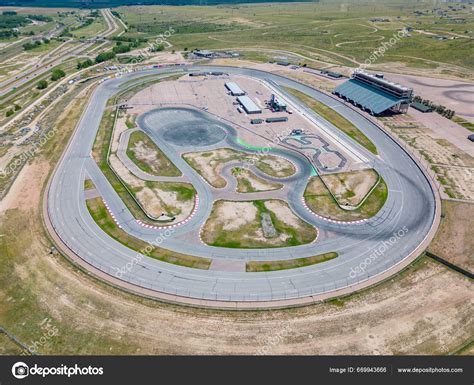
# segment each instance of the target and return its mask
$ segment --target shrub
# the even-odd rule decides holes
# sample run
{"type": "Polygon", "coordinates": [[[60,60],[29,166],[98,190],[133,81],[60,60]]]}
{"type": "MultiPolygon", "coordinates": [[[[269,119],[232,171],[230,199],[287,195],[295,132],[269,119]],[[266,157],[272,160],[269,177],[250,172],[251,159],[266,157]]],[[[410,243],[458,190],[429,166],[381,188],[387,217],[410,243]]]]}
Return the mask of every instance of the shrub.
{"type": "Polygon", "coordinates": [[[60,69],[54,69],[52,72],[51,80],[54,81],[56,81],[60,79],[61,78],[65,77],[66,75],[64,71],[60,69]]]}
{"type": "Polygon", "coordinates": [[[119,41],[116,46],[113,48],[113,52],[116,54],[129,52],[131,49],[132,48],[128,45],[122,45],[119,41]]]}
{"type": "Polygon", "coordinates": [[[105,53],[101,53],[95,58],[95,62],[97,63],[100,63],[114,58],[115,56],[115,52],[103,52],[105,53]]]}
{"type": "Polygon", "coordinates": [[[95,63],[90,59],[86,59],[86,60],[82,62],[78,62],[77,65],[77,69],[82,69],[87,68],[93,65],[95,63]]]}
{"type": "Polygon", "coordinates": [[[40,80],[37,84],[37,89],[42,90],[42,89],[46,89],[48,85],[48,84],[46,80],[40,80]]]}

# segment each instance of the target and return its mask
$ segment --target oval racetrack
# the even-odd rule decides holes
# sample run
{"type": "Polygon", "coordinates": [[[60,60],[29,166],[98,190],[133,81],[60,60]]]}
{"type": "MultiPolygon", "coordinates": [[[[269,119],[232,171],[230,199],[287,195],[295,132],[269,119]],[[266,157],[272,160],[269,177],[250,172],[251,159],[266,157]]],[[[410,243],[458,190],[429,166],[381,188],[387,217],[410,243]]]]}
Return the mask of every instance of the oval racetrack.
{"type": "MultiPolygon", "coordinates": [[[[171,236],[165,236],[160,246],[178,252],[215,259],[254,260],[275,260],[310,256],[337,250],[339,257],[323,263],[302,268],[263,273],[230,272],[192,269],[170,264],[143,256],[137,258],[137,253],[111,238],[99,228],[87,210],[83,189],[85,176],[90,177],[124,231],[153,244],[164,231],[143,227],[137,223],[91,157],[92,148],[107,100],[121,89],[122,84],[146,75],[165,76],[166,69],[144,70],[102,83],[95,91],[78,125],[77,129],[52,178],[47,193],[47,218],[56,234],[72,253],[102,273],[102,277],[120,285],[118,278],[131,290],[162,298],[191,303],[220,306],[224,303],[265,306],[305,303],[342,289],[346,292],[356,289],[361,282],[369,282],[400,269],[404,261],[421,253],[420,246],[426,243],[434,232],[438,210],[436,194],[426,176],[411,157],[379,127],[340,101],[295,81],[276,75],[260,71],[242,68],[206,66],[192,66],[189,70],[219,71],[249,76],[266,81],[283,93],[282,87],[290,86],[330,106],[355,124],[377,147],[380,156],[374,156],[356,143],[352,145],[367,157],[386,182],[389,190],[387,202],[377,215],[369,220],[358,224],[338,224],[321,219],[307,210],[303,204],[302,197],[311,169],[308,163],[296,154],[282,152],[298,166],[299,177],[293,180],[288,202],[294,212],[327,235],[316,243],[288,248],[250,250],[213,247],[200,243],[185,242],[187,238],[197,234],[212,209],[212,196],[206,183],[173,149],[167,141],[180,140],[170,131],[152,130],[153,111],[140,116],[137,123],[146,131],[196,188],[199,198],[199,210],[185,225],[175,228],[171,236]],[[126,266],[126,274],[116,274],[126,266]]],[[[216,141],[225,140],[227,145],[241,150],[231,127],[216,121],[226,132],[225,139],[218,137],[216,141]]],[[[317,120],[322,119],[302,105],[300,109],[317,120]]],[[[334,134],[346,141],[351,141],[333,127],[334,134]]]]}

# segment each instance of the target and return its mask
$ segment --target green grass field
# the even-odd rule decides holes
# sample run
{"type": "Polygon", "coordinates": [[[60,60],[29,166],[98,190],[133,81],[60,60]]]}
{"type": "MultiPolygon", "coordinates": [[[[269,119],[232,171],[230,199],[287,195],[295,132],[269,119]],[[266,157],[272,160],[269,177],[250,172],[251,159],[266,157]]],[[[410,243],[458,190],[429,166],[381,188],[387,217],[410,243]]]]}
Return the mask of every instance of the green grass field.
{"type": "Polygon", "coordinates": [[[469,130],[472,131],[474,131],[474,123],[472,123],[466,120],[465,119],[455,115],[452,120],[457,123],[469,130]]]}
{"type": "Polygon", "coordinates": [[[353,210],[345,210],[339,207],[337,203],[324,185],[319,177],[312,177],[308,183],[307,187],[304,194],[304,198],[308,207],[315,213],[327,218],[344,221],[351,221],[365,219],[372,217],[382,208],[386,201],[388,196],[388,190],[385,182],[382,177],[374,189],[357,209],[353,210]]]}
{"type": "MultiPolygon", "coordinates": [[[[387,41],[401,28],[411,26],[424,33],[415,31],[398,42],[381,57],[378,62],[403,62],[415,67],[429,68],[435,66],[440,62],[473,69],[474,63],[466,53],[473,49],[472,31],[474,27],[474,17],[467,6],[459,11],[448,10],[447,14],[442,18],[433,11],[436,6],[426,3],[415,4],[406,0],[369,3],[350,1],[343,3],[323,3],[275,4],[269,6],[265,4],[225,5],[217,7],[181,7],[155,6],[149,7],[137,6],[117,8],[130,29],[128,33],[132,36],[152,37],[164,32],[172,27],[175,32],[169,39],[175,49],[219,49],[260,48],[295,52],[313,59],[321,59],[337,64],[353,66],[363,63],[382,42],[387,41]],[[432,35],[444,35],[457,38],[452,40],[435,40],[432,35]],[[387,18],[390,22],[370,22],[372,17],[387,18]],[[414,10],[425,11],[423,15],[415,15],[414,10]]],[[[448,9],[447,5],[437,4],[436,7],[448,9]]]]}
{"type": "Polygon", "coordinates": [[[330,260],[335,258],[339,255],[335,252],[331,252],[310,257],[301,258],[285,260],[267,261],[254,261],[246,263],[246,272],[259,272],[272,271],[283,270],[288,269],[299,268],[312,265],[330,260]]]}
{"type": "Polygon", "coordinates": [[[88,190],[96,188],[95,187],[95,186],[91,179],[85,179],[84,182],[84,190],[88,190]]]}
{"type": "MultiPolygon", "coordinates": [[[[295,216],[296,225],[289,225],[281,214],[278,214],[267,207],[266,202],[279,201],[275,199],[273,200],[257,200],[249,202],[256,208],[254,218],[246,221],[236,228],[229,229],[227,221],[221,217],[223,205],[233,203],[229,201],[220,200],[215,202],[211,213],[202,230],[201,236],[203,241],[208,244],[213,246],[233,248],[265,248],[295,246],[310,243],[317,237],[317,230],[312,226],[295,216]],[[275,236],[269,237],[264,235],[263,230],[262,218],[266,214],[270,220],[275,231],[275,236]],[[283,236],[280,240],[279,236],[283,236]]],[[[287,208],[287,202],[283,203],[287,208]]],[[[244,202],[234,202],[240,204],[244,202]]]]}
{"type": "Polygon", "coordinates": [[[89,38],[93,37],[102,32],[106,30],[107,26],[107,25],[105,21],[102,17],[96,17],[92,23],[86,26],[77,29],[71,32],[74,37],[79,38],[89,38]]]}

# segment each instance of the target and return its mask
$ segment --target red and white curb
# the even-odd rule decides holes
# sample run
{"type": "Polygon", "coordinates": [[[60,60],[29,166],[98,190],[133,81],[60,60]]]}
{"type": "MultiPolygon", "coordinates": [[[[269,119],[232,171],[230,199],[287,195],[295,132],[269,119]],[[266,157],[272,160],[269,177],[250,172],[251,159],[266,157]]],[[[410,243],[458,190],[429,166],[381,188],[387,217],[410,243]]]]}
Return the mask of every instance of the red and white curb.
{"type": "Polygon", "coordinates": [[[181,226],[185,224],[193,218],[197,211],[199,206],[199,198],[197,194],[196,194],[194,207],[190,215],[185,219],[175,224],[163,226],[158,226],[146,224],[139,220],[136,220],[137,223],[143,227],[151,229],[163,230],[164,229],[175,228],[181,226]]]}
{"type": "Polygon", "coordinates": [[[113,213],[112,212],[106,201],[103,198],[102,200],[109,214],[120,229],[122,229],[121,225],[120,224],[113,213]]]}
{"type": "Polygon", "coordinates": [[[365,222],[369,220],[368,219],[364,219],[355,221],[343,221],[335,220],[321,216],[313,212],[307,205],[305,201],[304,197],[301,198],[303,206],[310,212],[310,213],[319,218],[326,221],[337,224],[351,225],[352,224],[360,224],[365,222]]]}
{"type": "Polygon", "coordinates": [[[207,246],[208,244],[203,241],[202,236],[202,232],[205,224],[202,224],[199,230],[198,236],[199,236],[200,241],[203,245],[207,246]]]}

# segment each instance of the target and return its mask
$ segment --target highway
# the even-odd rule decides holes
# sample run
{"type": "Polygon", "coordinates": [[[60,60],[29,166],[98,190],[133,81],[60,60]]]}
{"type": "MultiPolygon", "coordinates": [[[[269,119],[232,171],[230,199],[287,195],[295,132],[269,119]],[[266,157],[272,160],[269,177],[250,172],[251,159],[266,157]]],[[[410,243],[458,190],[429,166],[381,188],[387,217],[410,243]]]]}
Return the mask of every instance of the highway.
{"type": "MultiPolygon", "coordinates": [[[[272,260],[310,256],[332,251],[339,252],[339,258],[303,268],[263,273],[253,273],[190,269],[145,257],[137,258],[137,254],[111,238],[100,229],[89,214],[85,203],[83,187],[86,176],[90,177],[124,230],[131,234],[153,244],[163,231],[144,227],[137,223],[91,157],[91,151],[107,99],[120,90],[120,85],[132,79],[151,74],[162,75],[168,69],[156,69],[137,72],[102,83],[93,94],[74,135],[52,178],[47,195],[47,207],[48,219],[56,233],[70,250],[90,265],[112,277],[156,293],[158,298],[161,293],[200,300],[242,302],[283,300],[309,298],[352,286],[390,271],[414,252],[433,232],[437,209],[435,192],[425,175],[412,158],[380,128],[343,103],[300,83],[271,73],[243,68],[206,66],[192,66],[188,70],[217,71],[250,76],[270,83],[276,88],[293,87],[334,108],[358,127],[378,148],[379,156],[375,156],[339,131],[335,134],[352,145],[371,162],[387,183],[389,191],[387,202],[376,216],[361,224],[340,224],[327,221],[309,212],[303,204],[302,197],[311,168],[307,160],[296,154],[280,149],[275,152],[289,158],[297,165],[299,178],[293,181],[288,202],[295,213],[318,228],[321,235],[315,243],[295,247],[251,250],[212,247],[199,242],[194,242],[212,207],[212,190],[180,156],[176,149],[160,137],[160,131],[152,129],[153,111],[139,117],[138,123],[164,151],[195,187],[200,199],[199,210],[185,225],[177,227],[159,246],[187,254],[227,261],[272,260]]],[[[203,113],[201,118],[221,127],[226,133],[224,142],[238,149],[231,127],[203,113]]],[[[306,111],[315,119],[324,120],[312,112],[306,111]]]]}
{"type": "MultiPolygon", "coordinates": [[[[16,75],[1,82],[0,83],[0,96],[3,97],[15,88],[21,87],[24,84],[52,69],[54,67],[78,56],[85,55],[87,50],[93,46],[97,40],[109,36],[115,32],[119,27],[114,17],[109,9],[102,9],[101,13],[105,20],[107,25],[107,29],[99,34],[95,39],[77,44],[72,39],[67,43],[72,45],[56,54],[56,49],[45,56],[35,65],[28,68],[16,75]]],[[[6,101],[10,99],[15,95],[11,95],[10,97],[3,100],[6,101]]]]}

